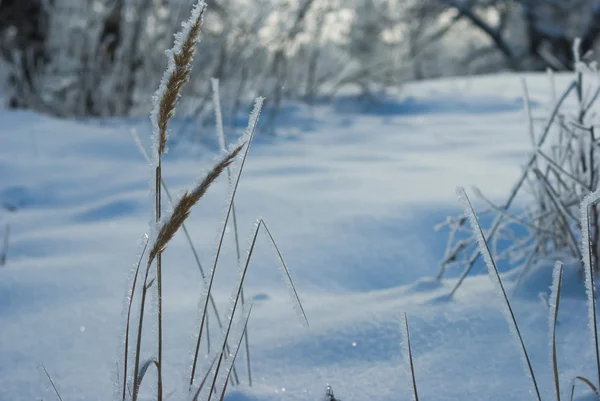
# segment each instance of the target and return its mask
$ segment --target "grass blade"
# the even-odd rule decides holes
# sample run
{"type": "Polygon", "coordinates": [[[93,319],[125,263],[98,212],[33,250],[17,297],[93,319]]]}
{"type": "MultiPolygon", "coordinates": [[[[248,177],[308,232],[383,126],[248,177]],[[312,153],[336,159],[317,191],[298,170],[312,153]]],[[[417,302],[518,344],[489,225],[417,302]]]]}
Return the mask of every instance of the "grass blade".
{"type": "Polygon", "coordinates": [[[557,322],[560,302],[563,274],[563,264],[560,262],[556,262],[553,274],[553,281],[550,299],[549,303],[550,307],[549,314],[549,326],[550,344],[552,345],[551,356],[555,387],[557,401],[561,401],[560,392],[559,373],[558,366],[556,344],[556,332],[557,322]]]}
{"type": "Polygon", "coordinates": [[[200,393],[204,386],[219,356],[219,354],[217,354],[213,359],[202,380],[200,383],[199,387],[195,393],[193,398],[192,399],[193,401],[197,401],[200,393]]]}
{"type": "Polygon", "coordinates": [[[290,274],[289,270],[286,265],[280,250],[271,232],[266,224],[263,219],[260,219],[260,223],[264,228],[267,233],[271,243],[275,249],[277,253],[280,265],[286,276],[287,282],[290,286],[293,292],[294,299],[297,305],[302,319],[308,328],[310,325],[306,315],[301,301],[290,274]]]}
{"type": "Polygon", "coordinates": [[[236,348],[229,367],[227,371],[227,374],[224,381],[224,385],[221,394],[220,401],[223,401],[227,388],[229,382],[229,378],[236,360],[238,353],[241,346],[241,342],[243,338],[247,338],[246,333],[250,314],[248,314],[248,317],[245,323],[245,325],[236,348]]]}
{"type": "Polygon", "coordinates": [[[138,387],[134,388],[134,393],[137,397],[139,394],[139,390],[141,387],[142,382],[147,372],[149,367],[154,364],[157,369],[159,368],[159,364],[157,360],[153,359],[147,359],[142,365],[140,369],[139,374],[136,381],[138,387]]]}
{"type": "Polygon", "coordinates": [[[46,375],[54,390],[57,397],[60,401],[63,401],[61,396],[53,380],[43,364],[41,365],[46,375]]]}
{"type": "Polygon", "coordinates": [[[419,401],[414,365],[410,340],[410,335],[407,315],[405,312],[403,315],[403,325],[404,333],[406,340],[403,347],[406,359],[409,365],[412,381],[412,389],[414,401],[419,401]]]}
{"type": "MultiPolygon", "coordinates": [[[[237,343],[237,346],[232,357],[227,373],[225,378],[223,387],[221,391],[220,401],[222,401],[225,395],[227,388],[231,372],[237,358],[238,353],[241,346],[242,340],[247,337],[245,335],[248,325],[248,324],[252,309],[253,304],[250,304],[248,311],[245,316],[244,325],[242,332],[237,343]]],[[[212,395],[212,391],[209,393],[212,395]]],[[[216,373],[215,376],[216,379],[216,373]]]]}
{"type": "Polygon", "coordinates": [[[572,389],[570,399],[570,401],[573,401],[574,394],[575,390],[576,382],[579,381],[587,385],[595,394],[599,398],[600,398],[600,394],[598,393],[598,389],[594,386],[592,382],[586,378],[581,376],[577,376],[573,379],[572,384],[572,389]]]}

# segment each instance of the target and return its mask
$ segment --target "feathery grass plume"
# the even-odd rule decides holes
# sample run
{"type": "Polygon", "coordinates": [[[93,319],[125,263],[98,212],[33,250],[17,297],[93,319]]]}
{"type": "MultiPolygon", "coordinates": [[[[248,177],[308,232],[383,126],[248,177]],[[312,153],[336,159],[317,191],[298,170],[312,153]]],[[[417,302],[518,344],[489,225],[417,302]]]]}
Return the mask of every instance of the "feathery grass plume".
{"type": "MultiPolygon", "coordinates": [[[[213,78],[211,82],[215,115],[219,145],[222,150],[226,148],[225,136],[219,87],[219,79],[213,78]]],[[[241,254],[239,238],[235,200],[232,200],[232,220],[238,268],[241,266],[241,254]]],[[[249,340],[248,333],[246,329],[244,338],[245,342],[246,362],[246,366],[249,386],[252,386],[252,375],[250,355],[249,340]]],[[[228,165],[227,170],[228,181],[230,186],[232,185],[232,173],[230,168],[228,165]]],[[[242,287],[241,297],[242,307],[245,305],[245,300],[244,291],[242,287]]]]}
{"type": "Polygon", "coordinates": [[[403,354],[406,362],[407,362],[410,371],[412,382],[412,386],[411,388],[413,396],[414,401],[419,401],[418,392],[415,373],[413,360],[412,351],[410,340],[410,335],[407,315],[405,312],[402,316],[402,320],[401,322],[405,337],[405,340],[402,345],[403,354]]]}
{"type": "Polygon", "coordinates": [[[595,284],[594,279],[594,268],[592,258],[592,252],[590,240],[590,226],[589,211],[590,207],[596,204],[600,198],[600,190],[597,190],[584,198],[581,204],[580,212],[581,218],[581,253],[583,257],[585,279],[588,304],[588,316],[592,339],[592,346],[594,349],[596,360],[596,366],[599,383],[600,383],[600,351],[598,347],[599,343],[597,324],[595,284]]]}
{"type": "Polygon", "coordinates": [[[223,244],[227,226],[232,209],[233,201],[235,197],[243,171],[245,163],[256,128],[264,102],[264,98],[260,97],[255,100],[255,104],[249,118],[249,122],[244,135],[247,137],[247,146],[242,158],[241,164],[231,190],[231,194],[225,218],[219,237],[217,249],[215,255],[210,278],[208,282],[207,294],[201,313],[201,319],[197,337],[197,341],[194,353],[189,383],[190,388],[193,385],[194,379],[204,327],[207,314],[208,305],[218,262],[223,244]]]}
{"type": "Polygon", "coordinates": [[[42,364],[41,366],[51,385],[57,397],[60,401],[63,401],[61,396],[54,382],[44,365],[42,364]]]}
{"type": "Polygon", "coordinates": [[[160,229],[156,239],[150,251],[147,265],[151,264],[158,253],[165,249],[168,243],[179,229],[190,214],[192,208],[204,195],[210,186],[232,162],[246,144],[245,141],[234,149],[221,161],[213,167],[213,168],[197,186],[192,192],[186,191],[174,208],[170,216],[160,229]]]}
{"type": "Polygon", "coordinates": [[[559,309],[563,275],[563,264],[560,262],[556,262],[553,274],[553,279],[549,303],[549,342],[551,346],[551,354],[552,368],[554,376],[554,381],[557,401],[561,401],[560,392],[559,373],[557,357],[556,342],[556,329],[559,309]]]}
{"type": "Polygon", "coordinates": [[[196,46],[198,42],[204,14],[207,6],[204,1],[200,0],[194,5],[189,21],[183,23],[181,32],[176,34],[174,47],[167,51],[168,65],[164,73],[160,84],[153,98],[154,107],[150,117],[153,128],[155,150],[159,156],[165,153],[168,134],[168,124],[170,119],[174,114],[177,102],[181,94],[181,88],[189,79],[196,46]]]}
{"type": "Polygon", "coordinates": [[[520,330],[500,276],[499,272],[491,254],[489,247],[474,210],[470,201],[464,189],[460,187],[457,190],[457,194],[465,210],[465,214],[468,216],[473,232],[476,237],[480,252],[483,256],[487,266],[489,275],[502,297],[505,304],[504,311],[512,333],[517,339],[520,345],[520,348],[527,374],[532,381],[537,397],[538,401],[542,401],[538,385],[529,356],[526,349],[520,330]]]}

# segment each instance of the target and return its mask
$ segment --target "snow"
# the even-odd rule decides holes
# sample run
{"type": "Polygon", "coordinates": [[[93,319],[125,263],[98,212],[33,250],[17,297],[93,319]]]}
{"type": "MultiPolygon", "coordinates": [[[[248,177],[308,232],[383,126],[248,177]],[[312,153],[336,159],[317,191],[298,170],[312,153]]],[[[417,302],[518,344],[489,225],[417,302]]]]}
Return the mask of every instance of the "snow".
{"type": "MultiPolygon", "coordinates": [[[[467,79],[445,79],[414,84],[390,93],[376,105],[343,94],[330,103],[284,104],[277,136],[267,136],[259,124],[236,196],[238,224],[242,234],[248,233],[261,215],[269,225],[289,269],[310,324],[307,329],[298,321],[268,236],[259,235],[244,290],[254,306],[248,327],[254,387],[247,388],[244,353],[240,352],[237,367],[242,386],[231,388],[226,400],[322,400],[328,383],[340,400],[411,400],[410,380],[400,348],[403,335],[399,317],[407,312],[419,397],[424,400],[530,400],[532,384],[520,367],[519,353],[498,305],[499,300],[481,262],[452,299],[446,297],[460,273],[454,270],[442,283],[434,279],[445,250],[446,231],[432,228],[461,209],[453,188],[474,185],[497,204],[506,199],[532,151],[520,76],[508,74],[467,79]]],[[[122,340],[121,313],[132,263],[138,254],[152,202],[148,191],[149,167],[130,133],[135,128],[148,150],[153,128],[144,120],[76,121],[58,120],[30,112],[0,110],[0,203],[15,211],[0,209],[0,223],[10,222],[11,235],[6,267],[0,268],[0,400],[56,399],[41,366],[43,362],[64,400],[104,400],[112,398],[119,345],[122,340]]],[[[163,255],[165,393],[177,400],[190,368],[190,347],[197,332],[197,313],[204,285],[185,238],[179,233],[163,255]]],[[[565,269],[557,334],[561,387],[567,389],[575,375],[596,379],[594,354],[590,347],[585,289],[570,290],[565,269]]],[[[544,399],[553,399],[554,387],[548,356],[548,308],[539,301],[537,283],[525,280],[512,304],[544,399]]],[[[174,143],[163,161],[163,177],[173,195],[195,182],[220,150],[215,129],[205,134],[202,146],[174,143]]],[[[230,188],[224,175],[193,210],[187,225],[204,265],[212,263],[214,247],[230,188]]],[[[226,312],[238,275],[233,230],[227,232],[213,292],[220,310],[226,312]]],[[[525,74],[537,131],[552,111],[550,82],[545,74],[525,74]]],[[[555,75],[558,95],[569,85],[573,75],[555,75]]],[[[550,265],[547,273],[536,272],[547,292],[553,271],[550,265]]],[[[244,129],[233,131],[226,120],[227,140],[232,144],[244,129]]],[[[155,373],[149,370],[144,395],[149,396],[155,373]]],[[[508,289],[515,275],[511,271],[503,279],[508,289]]],[[[214,350],[221,336],[213,331],[214,350]]],[[[202,360],[199,367],[209,366],[211,361],[202,360]]],[[[173,133],[181,122],[173,119],[173,133]]],[[[581,385],[578,396],[587,394],[581,385]]]]}

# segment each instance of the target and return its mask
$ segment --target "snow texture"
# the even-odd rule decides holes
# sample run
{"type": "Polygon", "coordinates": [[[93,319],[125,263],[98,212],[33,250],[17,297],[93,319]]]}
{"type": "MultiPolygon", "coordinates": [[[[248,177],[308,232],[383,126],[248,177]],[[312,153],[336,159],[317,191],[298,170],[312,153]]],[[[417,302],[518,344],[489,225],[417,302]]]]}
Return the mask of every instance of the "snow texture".
{"type": "MultiPolygon", "coordinates": [[[[262,137],[260,123],[235,196],[239,229],[249,233],[258,216],[264,216],[283,255],[311,325],[308,331],[299,326],[267,238],[261,232],[244,289],[247,301],[255,303],[249,325],[254,386],[245,385],[245,359],[236,365],[242,386],[229,388],[226,400],[301,401],[322,399],[328,382],[341,401],[410,400],[409,378],[399,346],[403,331],[398,322],[398,311],[408,312],[419,397],[427,401],[530,400],[531,382],[518,366],[518,351],[494,300],[494,286],[478,264],[451,301],[446,298],[460,273],[449,269],[447,280],[435,280],[446,245],[446,228],[436,233],[431,229],[446,217],[461,211],[453,192],[457,184],[476,185],[493,202],[505,200],[531,150],[519,75],[502,74],[465,79],[446,79],[408,84],[400,91],[391,90],[377,106],[342,93],[330,102],[282,103],[277,137],[262,137]]],[[[127,131],[151,132],[149,119],[67,121],[24,111],[0,110],[0,206],[0,226],[11,223],[8,263],[0,270],[0,400],[57,399],[39,364],[45,365],[65,400],[106,400],[113,396],[114,370],[121,372],[122,312],[140,236],[148,230],[148,164],[127,131]]],[[[163,254],[164,362],[165,393],[173,400],[186,399],[192,339],[198,330],[199,299],[205,287],[186,239],[177,234],[163,254]]],[[[587,340],[588,320],[584,284],[565,266],[557,346],[564,388],[577,374],[594,379],[596,366],[587,340]]],[[[554,398],[553,376],[548,368],[548,310],[536,296],[550,287],[552,266],[537,266],[534,278],[526,278],[511,301],[545,400],[554,398]]],[[[215,237],[222,225],[232,190],[226,179],[218,180],[185,222],[208,274],[212,266],[215,237]]],[[[194,181],[213,164],[219,150],[211,140],[198,144],[173,145],[164,161],[164,182],[174,195],[194,181]]],[[[214,299],[225,324],[231,293],[239,276],[232,232],[226,233],[213,288],[214,299]]],[[[535,126],[553,109],[551,90],[546,74],[526,74],[535,126]]],[[[210,305],[211,345],[213,356],[222,337],[210,305]]],[[[143,357],[155,353],[155,336],[150,329],[144,335],[143,357]]],[[[572,83],[573,74],[555,74],[558,95],[572,83]]],[[[143,395],[151,399],[155,373],[150,369],[143,395]]],[[[197,378],[210,364],[204,342],[197,378]]],[[[590,399],[584,385],[578,382],[576,400],[590,399]]],[[[231,166],[234,180],[240,169],[241,157],[231,166]]],[[[142,145],[151,150],[151,137],[141,134],[142,145]]],[[[575,110],[578,105],[572,93],[565,105],[575,110]]],[[[508,284],[518,273],[510,270],[502,278],[508,284]]],[[[515,199],[514,208],[523,208],[527,199],[515,199]]],[[[171,121],[173,131],[185,123],[176,118],[171,121]]],[[[139,315],[139,305],[132,310],[134,322],[139,315]]],[[[487,228],[491,221],[482,216],[482,225],[487,228]]]]}

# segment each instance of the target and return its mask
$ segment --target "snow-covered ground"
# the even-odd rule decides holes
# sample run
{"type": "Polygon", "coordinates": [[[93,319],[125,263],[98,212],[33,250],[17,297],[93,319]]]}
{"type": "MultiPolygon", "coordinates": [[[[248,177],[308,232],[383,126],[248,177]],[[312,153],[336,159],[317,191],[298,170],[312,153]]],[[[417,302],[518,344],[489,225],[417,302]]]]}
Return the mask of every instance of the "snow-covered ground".
{"type": "MultiPolygon", "coordinates": [[[[481,266],[450,301],[446,297],[458,272],[440,283],[433,280],[444,252],[446,234],[432,230],[434,225],[461,211],[454,187],[476,185],[495,202],[503,201],[531,150],[519,76],[499,75],[487,77],[433,81],[409,86],[376,105],[346,97],[329,104],[285,106],[276,138],[258,134],[249,155],[237,198],[239,225],[245,245],[257,216],[266,219],[287,261],[311,326],[301,326],[278,270],[276,256],[267,241],[260,240],[245,289],[255,303],[249,328],[254,385],[230,390],[229,400],[321,400],[328,382],[341,400],[410,400],[410,377],[402,360],[400,315],[408,313],[418,388],[422,400],[533,400],[532,386],[521,365],[519,352],[501,311],[502,303],[481,266]]],[[[130,272],[151,215],[150,171],[129,133],[133,125],[149,146],[149,124],[145,121],[74,122],[57,120],[30,112],[0,111],[0,203],[14,211],[1,211],[1,223],[10,222],[11,232],[7,265],[0,269],[0,401],[55,399],[41,365],[48,370],[65,401],[112,399],[122,322],[121,311],[130,272]]],[[[185,239],[179,234],[164,252],[166,394],[175,400],[189,366],[202,282],[185,239]]],[[[583,286],[562,301],[558,330],[559,362],[564,392],[575,375],[595,376],[583,286]]],[[[552,399],[554,390],[548,354],[547,309],[536,295],[550,284],[550,271],[538,283],[531,282],[513,302],[545,399],[552,399]]],[[[173,193],[193,184],[217,154],[213,132],[200,132],[202,147],[181,143],[171,149],[164,163],[165,181],[173,193]]],[[[210,264],[227,194],[227,180],[222,178],[194,210],[187,224],[205,266],[210,264]]],[[[233,237],[230,230],[214,294],[225,309],[237,275],[233,237]]],[[[546,117],[552,105],[549,80],[544,75],[527,75],[535,117],[546,117]]],[[[572,76],[557,78],[557,90],[563,90],[572,76]]],[[[243,384],[247,382],[243,355],[238,367],[243,384]]]]}

